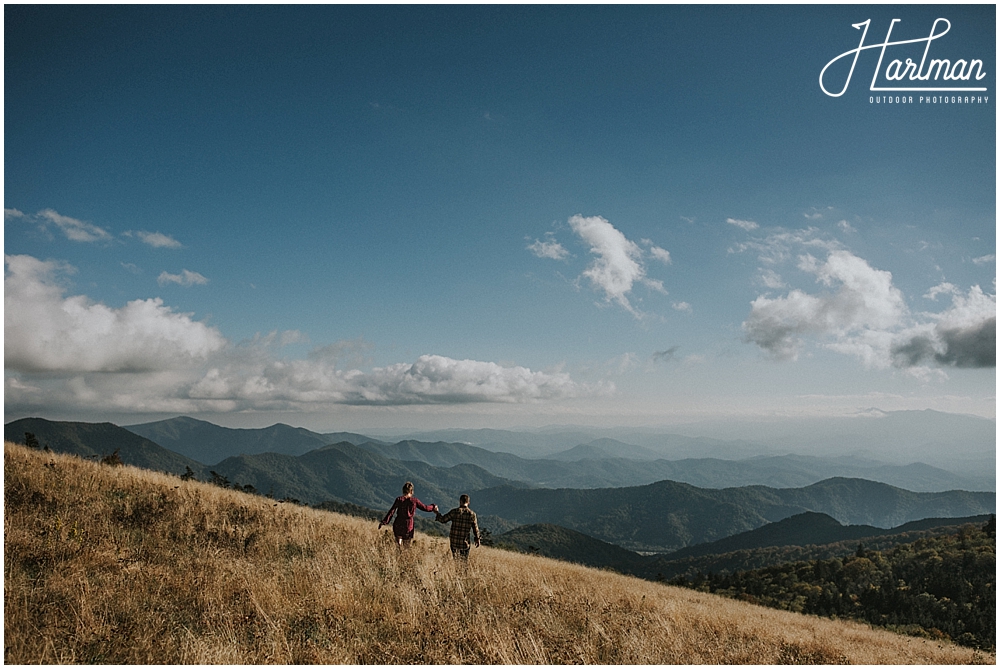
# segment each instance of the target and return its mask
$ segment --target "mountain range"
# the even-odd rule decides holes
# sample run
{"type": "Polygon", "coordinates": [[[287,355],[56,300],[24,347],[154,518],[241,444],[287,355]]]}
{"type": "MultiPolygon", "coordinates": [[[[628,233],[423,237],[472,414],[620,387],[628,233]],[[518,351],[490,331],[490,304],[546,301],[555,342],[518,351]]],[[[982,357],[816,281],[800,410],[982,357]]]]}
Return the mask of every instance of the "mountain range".
{"type": "Polygon", "coordinates": [[[702,487],[728,487],[758,484],[776,487],[801,487],[833,476],[862,477],[915,491],[930,492],[956,489],[995,490],[995,457],[991,446],[978,467],[959,475],[949,468],[912,460],[889,463],[860,454],[867,441],[858,435],[859,425],[875,425],[886,444],[894,442],[886,433],[889,428],[912,436],[911,421],[922,424],[924,436],[944,437],[926,425],[942,419],[951,429],[951,433],[972,444],[952,450],[955,457],[985,450],[985,429],[994,424],[984,419],[923,412],[896,412],[877,419],[868,418],[830,423],[842,434],[836,446],[824,435],[828,455],[796,455],[785,433],[781,448],[739,439],[724,440],[636,430],[621,433],[628,441],[598,436],[602,432],[574,429],[519,432],[500,430],[446,430],[405,439],[387,440],[350,432],[318,433],[281,424],[255,429],[232,429],[184,416],[125,428],[177,453],[206,464],[215,464],[231,456],[272,452],[296,456],[325,445],[346,441],[394,459],[419,460],[439,467],[464,463],[479,465],[494,474],[547,487],[615,487],[641,485],[669,478],[702,487]]]}
{"type": "Polygon", "coordinates": [[[473,505],[478,512],[502,516],[523,525],[542,523],[556,524],[634,551],[665,553],[695,544],[713,541],[807,511],[826,513],[842,523],[892,527],[909,521],[938,516],[955,517],[994,513],[995,493],[952,491],[937,493],[917,493],[862,479],[832,478],[801,488],[781,489],[759,486],[719,489],[706,489],[672,481],[662,481],[646,486],[584,490],[576,489],[516,489],[506,486],[481,490],[473,496],[473,505]]]}
{"type": "MultiPolygon", "coordinates": [[[[820,466],[812,459],[793,456],[758,458],[736,463],[721,461],[637,461],[614,457],[574,460],[528,459],[463,444],[404,441],[391,444],[351,435],[361,446],[345,440],[294,453],[331,437],[281,425],[263,430],[230,430],[191,419],[178,419],[140,426],[142,430],[176,446],[187,434],[196,435],[185,452],[225,452],[207,441],[206,435],[217,435],[220,443],[232,444],[237,436],[249,437],[247,451],[262,448],[287,434],[291,441],[281,448],[287,452],[246,452],[208,465],[113,424],[54,422],[32,417],[5,425],[5,439],[23,443],[25,432],[32,432],[43,446],[88,457],[101,457],[116,449],[124,463],[179,474],[188,470],[202,481],[217,476],[234,485],[251,486],[260,493],[311,504],[331,501],[387,510],[405,479],[414,482],[419,499],[449,508],[463,491],[471,494],[482,524],[497,533],[522,525],[555,524],[631,550],[663,553],[745,532],[806,511],[826,513],[839,522],[889,527],[924,517],[976,515],[995,511],[995,493],[962,491],[916,492],[869,480],[835,477],[797,487],[752,486],[702,487],[666,478],[643,485],[605,485],[609,479],[627,480],[638,471],[655,476],[689,467],[691,472],[771,472],[820,466]],[[553,488],[553,481],[575,481],[589,486],[553,488]]],[[[615,445],[602,442],[591,446],[604,450],[615,445]]]]}
{"type": "Polygon", "coordinates": [[[671,460],[707,458],[742,460],[754,457],[794,454],[824,457],[851,456],[896,465],[920,462],[964,476],[995,479],[996,463],[996,421],[982,417],[929,410],[888,411],[868,409],[851,415],[831,417],[795,417],[718,420],[650,428],[634,427],[605,428],[555,427],[517,430],[455,429],[418,432],[396,432],[392,438],[382,437],[384,441],[404,440],[461,442],[496,451],[504,451],[530,458],[549,457],[578,445],[605,438],[654,451],[659,457],[671,460]]]}

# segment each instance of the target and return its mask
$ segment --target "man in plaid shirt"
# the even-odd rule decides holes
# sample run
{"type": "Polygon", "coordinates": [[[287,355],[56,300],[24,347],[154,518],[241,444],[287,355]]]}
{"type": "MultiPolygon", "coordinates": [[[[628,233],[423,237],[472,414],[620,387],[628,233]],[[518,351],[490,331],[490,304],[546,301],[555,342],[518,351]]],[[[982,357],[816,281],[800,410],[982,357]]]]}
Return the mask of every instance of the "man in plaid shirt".
{"type": "Polygon", "coordinates": [[[451,522],[450,537],[450,545],[453,556],[463,559],[467,559],[470,551],[469,532],[472,531],[474,535],[476,548],[480,547],[480,534],[476,514],[469,507],[470,497],[466,494],[462,494],[459,500],[460,506],[443,515],[435,511],[437,521],[443,523],[451,522]]]}

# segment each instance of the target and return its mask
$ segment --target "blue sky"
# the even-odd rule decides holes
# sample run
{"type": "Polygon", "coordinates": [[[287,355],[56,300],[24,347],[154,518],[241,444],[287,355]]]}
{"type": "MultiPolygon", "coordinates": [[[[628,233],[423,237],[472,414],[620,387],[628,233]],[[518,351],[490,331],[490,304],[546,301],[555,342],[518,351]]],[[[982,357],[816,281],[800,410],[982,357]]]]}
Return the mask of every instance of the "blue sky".
{"type": "MultiPolygon", "coordinates": [[[[744,6],[245,7],[5,6],[5,415],[131,423],[185,413],[236,427],[284,422],[319,429],[577,424],[650,425],[737,415],[789,415],[925,408],[995,417],[995,6],[758,7],[744,6]],[[825,95],[817,78],[827,63],[860,44],[854,24],[871,18],[865,44],[882,43],[894,17],[893,39],[925,39],[942,16],[950,32],[928,42],[888,47],[881,72],[892,58],[980,59],[986,77],[954,85],[986,87],[971,103],[921,102],[943,93],[908,92],[914,103],[873,104],[869,88],[880,50],[863,50],[843,96],[825,95]]],[[[830,66],[828,90],[845,82],[849,57],[830,66]]]]}

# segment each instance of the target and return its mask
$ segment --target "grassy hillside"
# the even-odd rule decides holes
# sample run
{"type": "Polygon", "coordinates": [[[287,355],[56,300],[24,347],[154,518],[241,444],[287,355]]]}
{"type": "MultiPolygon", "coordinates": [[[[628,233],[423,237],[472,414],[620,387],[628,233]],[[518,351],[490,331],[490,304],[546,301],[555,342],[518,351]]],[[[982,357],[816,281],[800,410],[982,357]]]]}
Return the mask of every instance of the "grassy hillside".
{"type": "Polygon", "coordinates": [[[995,663],[994,656],[943,643],[894,635],[856,624],[822,620],[536,557],[485,548],[474,551],[468,566],[451,561],[446,539],[419,535],[411,551],[399,555],[386,532],[376,532],[370,521],[288,504],[129,467],[110,467],[66,455],[45,453],[5,443],[4,623],[6,663],[243,664],[349,663],[354,664],[461,663],[504,664],[626,663],[638,664],[741,663],[995,663]]]}

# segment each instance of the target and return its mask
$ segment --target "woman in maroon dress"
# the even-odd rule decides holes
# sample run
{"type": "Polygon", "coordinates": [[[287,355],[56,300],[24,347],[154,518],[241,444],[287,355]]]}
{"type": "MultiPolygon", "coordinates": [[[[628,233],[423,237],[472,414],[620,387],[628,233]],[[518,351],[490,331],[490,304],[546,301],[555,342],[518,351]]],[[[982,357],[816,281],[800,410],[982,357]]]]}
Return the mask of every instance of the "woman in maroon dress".
{"type": "Polygon", "coordinates": [[[418,499],[414,497],[414,488],[412,482],[406,482],[402,489],[403,494],[397,498],[383,520],[379,524],[379,529],[388,524],[395,513],[396,517],[393,523],[393,532],[397,545],[402,551],[404,547],[408,548],[413,539],[415,510],[418,508],[426,512],[437,512],[437,505],[425,505],[418,499]]]}

